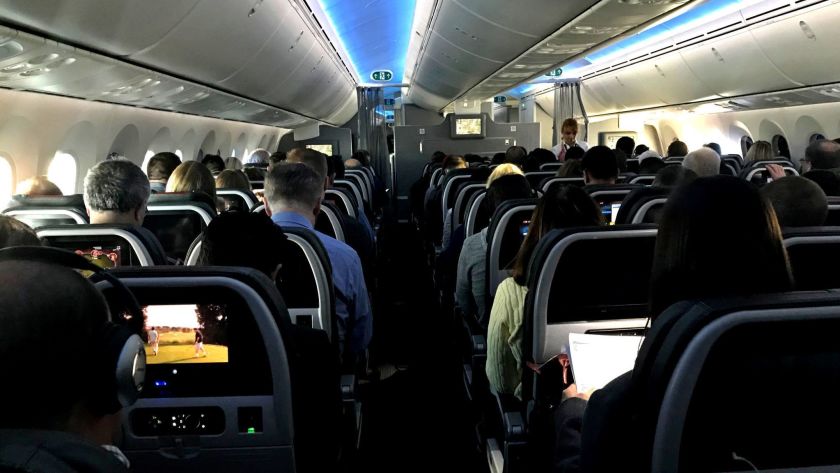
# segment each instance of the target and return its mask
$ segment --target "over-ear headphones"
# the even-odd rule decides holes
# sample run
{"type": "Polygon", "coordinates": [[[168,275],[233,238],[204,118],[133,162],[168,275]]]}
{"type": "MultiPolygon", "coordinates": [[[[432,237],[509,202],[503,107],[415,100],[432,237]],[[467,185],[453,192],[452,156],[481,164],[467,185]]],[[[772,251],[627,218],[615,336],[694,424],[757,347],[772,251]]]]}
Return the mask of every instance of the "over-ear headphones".
{"type": "Polygon", "coordinates": [[[101,414],[111,414],[134,403],[142,390],[145,378],[146,362],[145,345],[139,334],[143,331],[144,321],[142,310],[132,292],[117,278],[72,251],[48,247],[26,246],[0,249],[0,261],[19,261],[38,262],[62,266],[67,268],[92,272],[91,281],[98,279],[106,280],[114,290],[121,303],[119,307],[109,306],[108,319],[98,331],[96,343],[97,354],[96,359],[95,383],[91,391],[91,407],[101,414]],[[118,324],[114,322],[114,314],[123,314],[122,310],[128,315],[126,324],[118,324]]]}

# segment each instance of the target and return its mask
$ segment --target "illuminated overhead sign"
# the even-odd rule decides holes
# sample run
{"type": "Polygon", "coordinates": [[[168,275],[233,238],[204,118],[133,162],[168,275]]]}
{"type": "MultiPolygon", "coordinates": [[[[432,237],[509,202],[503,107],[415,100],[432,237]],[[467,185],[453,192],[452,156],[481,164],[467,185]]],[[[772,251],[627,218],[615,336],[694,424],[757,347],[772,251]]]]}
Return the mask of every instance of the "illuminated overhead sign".
{"type": "Polygon", "coordinates": [[[494,103],[504,103],[507,101],[507,97],[505,96],[495,96],[494,99],[494,103]]]}
{"type": "Polygon", "coordinates": [[[556,68],[558,69],[555,69],[546,73],[545,76],[552,77],[560,77],[562,73],[562,69],[560,68],[556,68]]]}
{"type": "Polygon", "coordinates": [[[372,72],[370,76],[371,80],[376,81],[383,81],[381,82],[390,81],[393,77],[393,73],[389,70],[378,70],[372,72]]]}

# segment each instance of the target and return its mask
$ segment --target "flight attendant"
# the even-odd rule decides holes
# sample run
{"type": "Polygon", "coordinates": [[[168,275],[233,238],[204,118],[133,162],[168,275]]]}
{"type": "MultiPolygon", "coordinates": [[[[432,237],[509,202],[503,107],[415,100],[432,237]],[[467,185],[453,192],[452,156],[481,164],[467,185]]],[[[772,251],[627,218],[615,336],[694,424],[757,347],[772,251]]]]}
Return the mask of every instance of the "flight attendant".
{"type": "Polygon", "coordinates": [[[578,122],[573,118],[566,118],[561,125],[561,142],[552,148],[552,150],[559,161],[563,162],[565,159],[566,152],[572,147],[576,146],[581,148],[585,151],[588,150],[589,146],[587,142],[576,140],[576,136],[578,133],[578,122]]]}

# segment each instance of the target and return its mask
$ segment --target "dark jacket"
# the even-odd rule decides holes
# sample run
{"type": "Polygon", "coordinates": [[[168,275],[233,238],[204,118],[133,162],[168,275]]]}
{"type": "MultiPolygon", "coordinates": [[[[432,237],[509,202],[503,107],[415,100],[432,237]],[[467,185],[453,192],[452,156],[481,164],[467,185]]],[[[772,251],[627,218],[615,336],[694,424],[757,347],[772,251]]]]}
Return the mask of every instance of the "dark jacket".
{"type": "Polygon", "coordinates": [[[29,430],[0,430],[0,469],[3,473],[10,472],[43,473],[125,473],[129,471],[115,455],[100,446],[90,443],[79,437],[66,432],[29,430]]]}

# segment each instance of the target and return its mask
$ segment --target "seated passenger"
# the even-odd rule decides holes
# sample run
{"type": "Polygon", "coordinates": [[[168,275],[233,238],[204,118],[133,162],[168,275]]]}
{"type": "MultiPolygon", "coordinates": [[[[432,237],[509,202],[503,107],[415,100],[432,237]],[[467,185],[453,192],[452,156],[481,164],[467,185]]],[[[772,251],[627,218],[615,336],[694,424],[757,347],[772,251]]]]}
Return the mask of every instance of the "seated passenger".
{"type": "Polygon", "coordinates": [[[622,151],[627,158],[633,156],[634,150],[636,145],[634,139],[628,136],[622,136],[617,140],[615,145],[615,149],[622,151]]]}
{"type": "Polygon", "coordinates": [[[117,398],[116,387],[108,384],[103,377],[113,373],[102,360],[102,353],[109,352],[102,335],[109,317],[109,310],[104,298],[92,284],[77,272],[64,266],[30,261],[2,261],[0,267],[0,378],[6,380],[0,392],[0,470],[35,473],[111,473],[128,472],[129,461],[114,444],[121,434],[121,409],[110,404],[117,398]]]}
{"type": "MultiPolygon", "coordinates": [[[[486,256],[488,244],[487,239],[488,228],[486,227],[479,232],[465,239],[458,263],[456,281],[455,303],[466,316],[473,316],[484,328],[488,325],[488,313],[485,304],[485,298],[486,256]]],[[[497,178],[488,188],[485,200],[487,205],[490,216],[498,206],[508,200],[528,198],[532,196],[532,191],[525,176],[512,174],[497,178]]]]}
{"type": "Polygon", "coordinates": [[[145,217],[147,209],[147,203],[151,192],[149,182],[146,176],[139,167],[130,161],[121,159],[100,162],[89,170],[84,180],[84,200],[90,219],[90,224],[121,224],[141,226],[145,217]]]}
{"type": "Polygon", "coordinates": [[[18,195],[23,195],[31,197],[42,196],[61,196],[63,195],[61,190],[45,176],[36,176],[22,182],[17,186],[16,193],[18,195]]]}
{"type": "Polygon", "coordinates": [[[766,141],[760,140],[754,142],[745,155],[745,164],[748,166],[760,161],[767,161],[776,159],[772,149],[772,145],[766,141]]]}
{"type": "Polygon", "coordinates": [[[578,161],[582,159],[585,154],[585,150],[580,147],[575,145],[567,149],[565,156],[565,161],[578,161]]]}
{"type": "Polygon", "coordinates": [[[275,166],[281,163],[286,161],[286,152],[278,152],[273,153],[268,157],[267,162],[267,166],[269,170],[275,166]]]}
{"type": "Polygon", "coordinates": [[[333,181],[336,179],[345,179],[345,170],[346,168],[343,160],[340,155],[334,155],[332,156],[328,156],[329,162],[332,162],[332,167],[334,171],[332,179],[333,181]]]}
{"type": "Polygon", "coordinates": [[[718,143],[712,142],[702,145],[707,148],[709,148],[713,150],[720,156],[722,156],[722,151],[721,147],[718,143]]]}
{"type": "Polygon", "coordinates": [[[542,148],[534,148],[529,154],[529,156],[533,156],[540,165],[556,162],[556,155],[549,150],[542,148]]]}
{"type": "Polygon", "coordinates": [[[577,140],[576,137],[578,133],[578,123],[576,119],[572,118],[566,118],[561,125],[561,142],[550,150],[556,155],[558,160],[562,162],[566,160],[566,154],[570,148],[576,146],[581,148],[585,151],[589,149],[589,146],[586,142],[577,140]]]}
{"type": "Polygon", "coordinates": [[[803,177],[807,178],[815,182],[824,192],[828,196],[840,196],[840,177],[831,171],[827,170],[816,169],[805,173],[803,177]]]}
{"type": "Polygon", "coordinates": [[[816,140],[806,148],[805,157],[802,162],[802,173],[806,173],[812,169],[817,170],[828,170],[840,175],[840,144],[829,140],[816,140]]]}
{"type": "Polygon", "coordinates": [[[533,212],[527,235],[520,248],[510,277],[502,281],[497,290],[490,314],[487,338],[487,359],[485,368],[489,383],[497,392],[521,397],[523,330],[523,317],[527,283],[528,264],[540,238],[552,230],[562,228],[599,225],[603,223],[601,209],[584,190],[577,186],[556,186],[554,191],[542,197],[533,212]]]}
{"type": "Polygon", "coordinates": [[[215,180],[209,169],[204,165],[196,161],[186,161],[177,167],[170,177],[167,183],[166,192],[170,193],[189,192],[201,191],[208,195],[216,201],[216,187],[215,180]]]}
{"type": "Polygon", "coordinates": [[[34,230],[24,223],[14,218],[4,215],[0,215],[0,249],[9,247],[20,246],[42,246],[34,230]]]}
{"type": "Polygon", "coordinates": [[[804,177],[798,176],[788,176],[767,184],[761,188],[761,194],[770,201],[775,211],[781,228],[794,227],[822,226],[828,214],[828,202],[825,194],[816,183],[804,177]]]}
{"type": "Polygon", "coordinates": [[[668,165],[664,167],[657,173],[652,186],[655,187],[674,188],[691,182],[698,177],[696,173],[690,169],[681,166],[673,165],[668,165]]]}
{"type": "Polygon", "coordinates": [[[505,162],[506,153],[500,152],[499,153],[495,153],[491,159],[490,164],[491,165],[497,165],[501,164],[505,162]]]}
{"type": "Polygon", "coordinates": [[[226,167],[223,159],[218,155],[208,154],[203,157],[201,164],[205,165],[214,177],[223,171],[226,167]]]}
{"type": "Polygon", "coordinates": [[[571,159],[572,152],[575,150],[579,150],[581,148],[574,147],[567,152],[566,156],[566,160],[563,166],[557,171],[556,176],[563,178],[584,178],[584,173],[582,167],[582,159],[571,159]]]}
{"type": "Polygon", "coordinates": [[[666,166],[663,160],[656,156],[651,156],[645,158],[640,161],[639,168],[639,174],[657,174],[662,168],[666,166]]]}
{"type": "Polygon", "coordinates": [[[584,181],[586,185],[608,185],[615,184],[619,173],[617,158],[611,149],[605,146],[595,146],[586,151],[581,163],[584,176],[584,181]]]}
{"type": "Polygon", "coordinates": [[[718,175],[720,172],[720,166],[721,160],[719,155],[713,150],[709,148],[701,148],[687,154],[682,162],[682,166],[695,172],[698,177],[709,177],[718,175]]]}
{"type": "MultiPolygon", "coordinates": [[[[700,178],[676,191],[669,200],[659,223],[651,281],[650,312],[654,327],[659,315],[674,303],[684,300],[712,297],[745,296],[791,290],[793,284],[779,226],[773,209],[754,186],[741,179],[729,176],[717,176],[700,178]]],[[[555,410],[555,471],[634,471],[638,468],[628,462],[635,448],[651,448],[635,445],[629,414],[631,372],[627,372],[593,394],[587,406],[588,393],[578,393],[574,384],[564,392],[563,400],[555,410]]]]}
{"type": "Polygon", "coordinates": [[[246,164],[262,167],[268,166],[269,164],[270,153],[264,149],[259,148],[252,151],[245,161],[245,165],[246,164]]]}
{"type": "Polygon", "coordinates": [[[616,158],[617,166],[618,164],[619,173],[627,172],[627,156],[622,150],[618,149],[614,149],[613,152],[616,158]]]}
{"type": "Polygon", "coordinates": [[[243,171],[237,170],[226,169],[219,174],[215,179],[215,187],[218,189],[232,189],[246,191],[251,191],[251,187],[250,182],[247,176],[243,171]]]}
{"type": "Polygon", "coordinates": [[[362,167],[362,163],[358,160],[354,158],[351,158],[345,161],[345,169],[350,170],[360,169],[362,167]]]}
{"type": "Polygon", "coordinates": [[[640,159],[640,155],[644,153],[650,149],[647,145],[641,144],[640,144],[635,147],[633,154],[633,158],[640,159]]]}
{"type": "Polygon", "coordinates": [[[494,168],[489,176],[486,185],[487,189],[497,179],[503,176],[514,174],[524,176],[524,173],[521,168],[520,168],[514,164],[508,163],[504,163],[494,168]]]}
{"type": "Polygon", "coordinates": [[[277,226],[304,228],[315,233],[323,244],[331,262],[333,280],[336,296],[336,311],[339,321],[339,330],[340,346],[347,348],[351,354],[361,354],[368,347],[372,334],[372,315],[364,276],[358,254],[348,245],[314,230],[314,225],[321,206],[324,189],[324,178],[307,165],[296,163],[289,163],[275,167],[266,178],[265,184],[266,212],[277,226]]]}
{"type": "Polygon", "coordinates": [[[147,164],[146,171],[150,184],[152,193],[165,192],[167,182],[173,171],[181,164],[181,160],[176,154],[169,152],[160,152],[151,157],[147,164]]]}
{"type": "Polygon", "coordinates": [[[681,157],[685,157],[688,153],[688,146],[683,142],[675,138],[669,145],[667,151],[666,159],[670,158],[681,157]]]}
{"type": "MultiPolygon", "coordinates": [[[[442,241],[442,236],[444,220],[444,216],[441,209],[442,203],[443,185],[429,188],[426,192],[424,202],[424,219],[426,224],[425,233],[427,239],[437,244],[442,241]]],[[[443,167],[444,179],[446,173],[456,169],[462,169],[466,168],[466,163],[462,157],[457,155],[450,155],[445,158],[443,162],[443,167]]],[[[439,182],[444,182],[442,178],[439,182]]]]}
{"type": "Polygon", "coordinates": [[[516,165],[521,168],[524,168],[525,162],[527,156],[527,152],[525,148],[520,146],[511,146],[506,150],[505,155],[504,163],[510,163],[516,165]]]}

